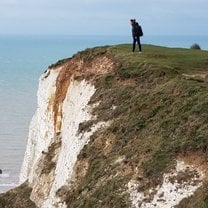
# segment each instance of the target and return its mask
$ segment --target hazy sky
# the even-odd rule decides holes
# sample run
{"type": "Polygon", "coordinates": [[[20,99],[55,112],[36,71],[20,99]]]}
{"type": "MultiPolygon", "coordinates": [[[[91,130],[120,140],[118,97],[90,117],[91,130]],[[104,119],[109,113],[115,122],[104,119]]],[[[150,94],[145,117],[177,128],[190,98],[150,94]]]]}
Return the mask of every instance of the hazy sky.
{"type": "Polygon", "coordinates": [[[136,18],[142,26],[145,34],[154,35],[167,34],[182,35],[191,34],[204,35],[208,35],[208,17],[207,13],[208,7],[208,0],[0,0],[0,25],[1,27],[0,34],[81,34],[128,35],[130,30],[129,19],[132,18],[136,18]]]}

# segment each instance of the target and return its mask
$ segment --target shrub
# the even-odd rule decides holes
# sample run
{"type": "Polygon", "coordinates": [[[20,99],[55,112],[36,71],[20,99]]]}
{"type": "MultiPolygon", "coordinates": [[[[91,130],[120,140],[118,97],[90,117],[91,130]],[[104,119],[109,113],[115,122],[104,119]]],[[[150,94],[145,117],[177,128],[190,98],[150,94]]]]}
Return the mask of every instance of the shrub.
{"type": "Polygon", "coordinates": [[[189,48],[194,49],[201,50],[200,46],[198,45],[200,44],[195,43],[189,48]]]}

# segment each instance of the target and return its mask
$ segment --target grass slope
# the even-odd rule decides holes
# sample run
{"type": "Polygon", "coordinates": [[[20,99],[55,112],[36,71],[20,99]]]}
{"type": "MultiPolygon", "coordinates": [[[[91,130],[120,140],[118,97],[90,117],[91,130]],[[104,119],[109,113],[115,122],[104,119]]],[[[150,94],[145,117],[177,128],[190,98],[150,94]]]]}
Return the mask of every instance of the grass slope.
{"type": "Polygon", "coordinates": [[[14,189],[12,189],[6,193],[4,193],[0,194],[0,207],[3,208],[37,208],[35,204],[30,200],[30,196],[32,189],[33,188],[28,187],[28,185],[25,181],[25,183],[18,187],[14,189]]]}
{"type": "MultiPolygon", "coordinates": [[[[153,187],[160,183],[163,173],[173,166],[175,162],[175,158],[180,154],[186,154],[196,152],[203,155],[207,153],[208,149],[208,85],[207,81],[208,65],[208,55],[207,51],[192,50],[188,49],[158,47],[150,45],[143,45],[143,54],[135,53],[131,53],[131,45],[120,45],[107,48],[96,48],[81,53],[89,59],[105,51],[110,54],[117,63],[117,67],[114,72],[103,77],[98,77],[95,82],[97,90],[91,101],[92,104],[100,101],[100,105],[95,108],[94,112],[97,116],[97,121],[102,120],[113,120],[112,125],[105,131],[93,136],[90,143],[84,148],[79,157],[80,165],[84,161],[88,162],[89,166],[85,175],[78,177],[73,189],[69,191],[65,190],[60,190],[60,194],[64,194],[69,207],[129,207],[130,203],[128,199],[129,195],[125,192],[128,181],[133,178],[141,181],[140,190],[144,190],[148,187],[153,187]]],[[[205,193],[208,190],[204,189],[197,195],[198,201],[194,207],[207,207],[205,193]]],[[[80,131],[89,128],[93,122],[91,121],[80,125],[80,131]]]]}

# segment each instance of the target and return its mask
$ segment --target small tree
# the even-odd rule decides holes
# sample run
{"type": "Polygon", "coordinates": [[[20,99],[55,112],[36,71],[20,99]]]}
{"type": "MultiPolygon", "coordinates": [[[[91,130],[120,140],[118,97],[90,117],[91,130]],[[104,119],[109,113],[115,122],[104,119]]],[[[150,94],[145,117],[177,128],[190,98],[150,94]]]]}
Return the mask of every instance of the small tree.
{"type": "Polygon", "coordinates": [[[195,43],[189,48],[194,49],[201,50],[200,46],[198,45],[200,44],[195,43]]]}

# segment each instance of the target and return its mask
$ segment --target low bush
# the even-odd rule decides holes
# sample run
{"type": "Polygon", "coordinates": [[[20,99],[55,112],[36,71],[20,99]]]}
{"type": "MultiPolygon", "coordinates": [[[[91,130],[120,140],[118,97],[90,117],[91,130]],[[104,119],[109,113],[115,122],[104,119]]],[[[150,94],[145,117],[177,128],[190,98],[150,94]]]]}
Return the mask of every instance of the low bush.
{"type": "Polygon", "coordinates": [[[201,50],[200,46],[198,45],[200,44],[194,43],[193,46],[192,44],[190,48],[193,49],[201,50]]]}

